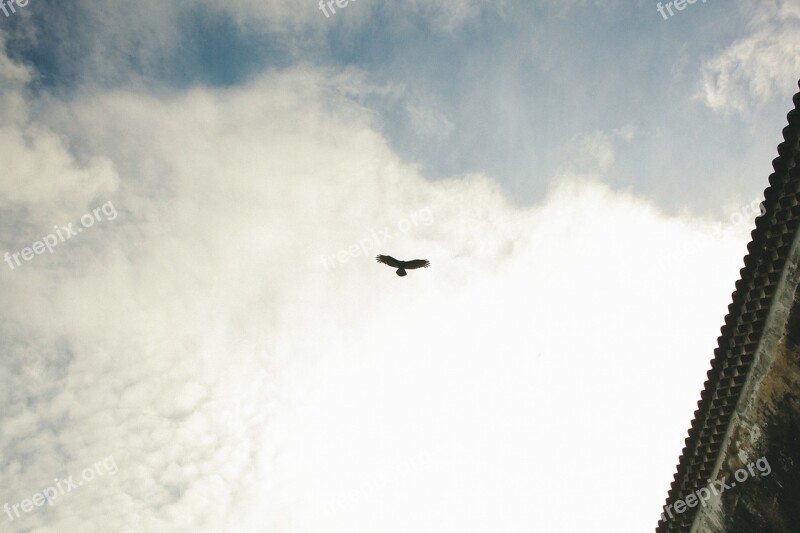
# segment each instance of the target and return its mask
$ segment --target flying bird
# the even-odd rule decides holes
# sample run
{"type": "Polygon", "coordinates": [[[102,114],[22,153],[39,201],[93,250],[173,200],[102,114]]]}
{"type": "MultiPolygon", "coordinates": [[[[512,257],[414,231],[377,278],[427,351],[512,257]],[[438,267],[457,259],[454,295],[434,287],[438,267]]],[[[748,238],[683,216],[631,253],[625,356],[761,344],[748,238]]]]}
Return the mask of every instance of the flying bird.
{"type": "Polygon", "coordinates": [[[400,261],[390,256],[382,255],[378,255],[375,259],[379,262],[389,266],[398,268],[396,274],[401,277],[407,274],[406,269],[410,269],[425,268],[429,267],[430,263],[428,260],[421,259],[417,259],[409,261],[400,261]]]}

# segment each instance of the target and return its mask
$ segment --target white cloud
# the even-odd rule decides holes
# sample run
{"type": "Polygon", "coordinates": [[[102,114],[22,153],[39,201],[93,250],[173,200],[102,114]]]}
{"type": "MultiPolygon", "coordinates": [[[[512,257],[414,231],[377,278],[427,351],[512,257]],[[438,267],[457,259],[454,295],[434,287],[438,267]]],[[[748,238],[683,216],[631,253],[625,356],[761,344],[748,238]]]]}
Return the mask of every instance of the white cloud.
{"type": "MultiPolygon", "coordinates": [[[[480,175],[430,182],[392,153],[373,127],[371,115],[341,94],[353,91],[354,80],[325,81],[328,73],[297,69],[266,75],[241,88],[215,91],[200,89],[159,97],[135,91],[78,95],[68,103],[51,102],[36,118],[10,128],[0,147],[21,160],[7,179],[19,187],[19,200],[41,214],[58,193],[72,199],[67,209],[77,217],[100,190],[117,204],[120,218],[85,238],[92,246],[63,244],[56,253],[0,274],[0,289],[10,302],[0,312],[7,363],[0,372],[0,453],[3,457],[0,501],[14,503],[110,455],[120,470],[4,526],[41,531],[230,531],[335,532],[596,530],[596,517],[609,512],[598,491],[625,496],[614,530],[640,531],[654,525],[742,258],[747,232],[712,237],[708,223],[667,217],[642,200],[590,181],[592,159],[537,206],[514,207],[493,181],[480,175]],[[382,253],[431,259],[432,267],[400,278],[366,254],[326,271],[318,257],[352,246],[371,228],[387,226],[424,207],[433,213],[434,223],[399,233],[382,253]],[[61,157],[53,190],[28,181],[27,167],[45,152],[15,144],[26,127],[54,140],[45,148],[61,157]],[[342,493],[358,495],[332,513],[325,504],[342,493]],[[99,163],[87,166],[67,157],[67,146],[99,163]]],[[[608,136],[597,134],[594,153],[602,170],[614,163],[608,136]]],[[[37,214],[21,238],[31,240],[50,228],[37,214]]]]}
{"type": "Polygon", "coordinates": [[[748,35],[737,40],[724,50],[707,61],[704,66],[702,86],[698,96],[709,108],[723,112],[748,112],[761,106],[774,97],[794,92],[800,71],[800,4],[791,0],[756,0],[742,3],[743,15],[751,20],[748,35]]]}

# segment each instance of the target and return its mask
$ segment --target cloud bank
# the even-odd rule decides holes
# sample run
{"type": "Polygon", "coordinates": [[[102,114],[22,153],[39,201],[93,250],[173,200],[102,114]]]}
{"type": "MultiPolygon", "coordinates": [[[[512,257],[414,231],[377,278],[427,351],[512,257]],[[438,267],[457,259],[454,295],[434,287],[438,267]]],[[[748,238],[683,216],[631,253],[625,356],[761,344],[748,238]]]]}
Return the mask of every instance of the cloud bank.
{"type": "Polygon", "coordinates": [[[711,222],[666,216],[643,199],[603,186],[595,168],[609,171],[613,156],[607,134],[597,133],[588,159],[563,164],[558,184],[538,206],[516,206],[488,176],[473,175],[432,182],[398,157],[376,131],[373,114],[346,96],[359,77],[307,68],[274,71],[234,89],[192,89],[155,95],[144,91],[78,91],[68,99],[34,98],[26,92],[24,69],[3,57],[0,66],[4,87],[0,154],[15,161],[3,178],[3,248],[12,251],[105,201],[113,201],[119,216],[17,270],[0,273],[2,348],[7,363],[0,371],[1,503],[19,501],[112,455],[119,469],[13,521],[0,514],[5,531],[222,531],[341,532],[586,530],[610,509],[598,493],[624,495],[620,523],[632,531],[653,526],[694,401],[675,407],[675,397],[696,398],[744,249],[747,223],[714,233],[711,222]],[[433,221],[396,234],[383,254],[430,259],[432,267],[400,279],[367,254],[327,270],[319,258],[354,245],[373,228],[391,227],[421,208],[431,211],[433,221]],[[670,464],[658,477],[641,464],[670,464]]]}

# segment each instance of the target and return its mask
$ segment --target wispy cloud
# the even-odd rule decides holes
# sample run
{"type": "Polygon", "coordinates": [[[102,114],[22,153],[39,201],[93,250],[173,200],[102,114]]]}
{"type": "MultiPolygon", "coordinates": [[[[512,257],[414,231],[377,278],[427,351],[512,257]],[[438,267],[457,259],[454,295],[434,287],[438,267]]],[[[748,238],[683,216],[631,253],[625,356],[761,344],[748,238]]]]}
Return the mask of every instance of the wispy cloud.
{"type": "Polygon", "coordinates": [[[736,40],[725,49],[706,61],[703,67],[703,82],[698,96],[709,108],[726,113],[741,113],[752,112],[777,96],[791,95],[795,91],[800,67],[800,5],[790,0],[755,0],[741,3],[742,16],[750,20],[748,35],[736,40]]]}

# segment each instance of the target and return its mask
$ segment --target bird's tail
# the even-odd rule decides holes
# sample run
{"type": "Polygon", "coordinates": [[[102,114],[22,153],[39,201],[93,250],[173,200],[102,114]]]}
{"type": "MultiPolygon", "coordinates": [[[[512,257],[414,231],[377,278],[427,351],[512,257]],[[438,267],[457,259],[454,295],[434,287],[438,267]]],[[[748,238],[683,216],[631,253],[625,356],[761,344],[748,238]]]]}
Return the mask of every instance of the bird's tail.
{"type": "Polygon", "coordinates": [[[397,275],[403,277],[401,276],[406,276],[407,272],[402,268],[399,268],[396,272],[397,275]]]}

